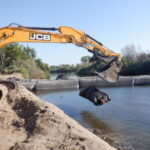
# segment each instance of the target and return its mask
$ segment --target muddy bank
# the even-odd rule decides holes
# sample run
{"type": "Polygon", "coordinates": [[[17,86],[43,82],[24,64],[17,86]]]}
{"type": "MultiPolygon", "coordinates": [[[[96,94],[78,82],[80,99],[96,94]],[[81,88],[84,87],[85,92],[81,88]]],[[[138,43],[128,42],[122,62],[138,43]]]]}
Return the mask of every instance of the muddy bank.
{"type": "Polygon", "coordinates": [[[37,150],[101,150],[99,149],[106,150],[113,150],[115,149],[105,142],[84,128],[75,121],[69,117],[63,112],[55,106],[49,103],[45,102],[41,100],[23,87],[21,85],[18,89],[12,90],[8,90],[8,92],[4,86],[0,87],[2,92],[5,91],[5,94],[0,101],[0,134],[0,150],[30,150],[28,149],[37,150]]]}
{"type": "Polygon", "coordinates": [[[103,133],[101,130],[97,129],[89,129],[89,131],[98,136],[105,141],[109,143],[114,147],[118,149],[116,150],[131,150],[132,148],[128,143],[127,144],[125,140],[124,142],[124,138],[120,135],[116,133],[110,134],[103,133]]]}

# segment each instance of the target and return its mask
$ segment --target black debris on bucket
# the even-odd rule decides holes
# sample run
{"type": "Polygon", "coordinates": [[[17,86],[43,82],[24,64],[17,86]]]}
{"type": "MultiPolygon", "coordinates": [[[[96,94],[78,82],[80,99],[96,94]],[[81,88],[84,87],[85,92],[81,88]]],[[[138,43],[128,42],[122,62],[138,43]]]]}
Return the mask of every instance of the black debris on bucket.
{"type": "Polygon", "coordinates": [[[94,86],[91,86],[87,88],[80,91],[79,95],[87,99],[93,103],[93,104],[97,106],[100,105],[104,104],[110,101],[111,100],[107,94],[106,93],[99,90],[94,86]]]}

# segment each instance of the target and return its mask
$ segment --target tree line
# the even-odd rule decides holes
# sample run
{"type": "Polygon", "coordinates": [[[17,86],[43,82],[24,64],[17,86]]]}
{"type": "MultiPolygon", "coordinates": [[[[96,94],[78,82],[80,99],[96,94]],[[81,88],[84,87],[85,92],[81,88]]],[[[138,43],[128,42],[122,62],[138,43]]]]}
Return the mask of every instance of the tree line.
{"type": "Polygon", "coordinates": [[[140,46],[136,46],[132,44],[133,45],[129,45],[123,48],[122,51],[123,56],[122,61],[122,65],[123,63],[122,69],[120,73],[122,75],[143,75],[150,74],[150,51],[148,50],[143,50],[140,46]]]}
{"type": "MultiPolygon", "coordinates": [[[[128,76],[139,75],[143,75],[150,74],[150,51],[148,50],[143,50],[140,46],[136,46],[132,44],[126,46],[121,50],[122,60],[122,68],[120,72],[120,75],[128,76]]],[[[69,72],[73,71],[76,72],[77,75],[82,76],[88,76],[93,74],[91,73],[95,70],[98,71],[102,69],[100,68],[103,68],[105,64],[102,62],[89,63],[90,57],[91,56],[83,56],[81,59],[81,63],[73,66],[67,65],[62,65],[55,67],[55,72],[69,72]]]]}
{"type": "MultiPolygon", "coordinates": [[[[36,51],[28,46],[24,46],[17,43],[14,43],[0,48],[0,72],[3,73],[9,73],[18,72],[22,73],[25,78],[49,78],[51,72],[52,73],[59,73],[76,72],[77,75],[81,76],[85,76],[92,75],[89,73],[95,70],[99,71],[104,65],[105,64],[101,62],[89,63],[90,56],[83,56],[81,59],[81,63],[74,65],[63,64],[58,66],[50,66],[42,61],[40,58],[37,58],[36,51]]],[[[132,44],[131,45],[125,46],[121,51],[123,57],[122,58],[122,68],[120,74],[121,75],[137,75],[150,74],[150,51],[144,51],[140,46],[136,46],[132,44]]]]}
{"type": "MultiPolygon", "coordinates": [[[[149,74],[150,76],[150,51],[148,50],[143,50],[140,46],[136,46],[132,44],[126,46],[121,50],[122,58],[122,68],[120,72],[120,75],[128,76],[139,75],[144,75],[149,74]]],[[[95,63],[89,64],[88,66],[84,66],[77,71],[77,74],[81,76],[85,76],[87,75],[94,70],[98,71],[105,65],[101,62],[97,62],[95,63]]],[[[86,60],[85,62],[89,61],[85,59],[86,60]]],[[[83,58],[82,59],[83,61],[83,58]]]]}
{"type": "Polygon", "coordinates": [[[15,44],[10,44],[1,48],[0,49],[0,72],[5,74],[5,73],[9,74],[8,73],[18,72],[22,74],[25,78],[49,78],[49,65],[45,63],[43,63],[41,59],[36,57],[36,51],[28,46],[19,45],[18,43],[13,43],[15,44]]]}
{"type": "Polygon", "coordinates": [[[72,72],[76,72],[77,68],[77,65],[73,65],[63,64],[62,65],[56,66],[54,65],[50,66],[50,73],[65,73],[72,72]]]}

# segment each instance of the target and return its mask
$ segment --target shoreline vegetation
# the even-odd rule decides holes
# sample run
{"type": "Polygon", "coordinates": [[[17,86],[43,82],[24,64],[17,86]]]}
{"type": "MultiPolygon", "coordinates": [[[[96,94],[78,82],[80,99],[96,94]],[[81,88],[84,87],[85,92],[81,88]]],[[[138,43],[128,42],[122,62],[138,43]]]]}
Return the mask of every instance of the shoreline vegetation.
{"type": "MultiPolygon", "coordinates": [[[[123,48],[121,51],[123,57],[122,58],[122,68],[120,74],[120,75],[124,76],[128,76],[145,75],[149,75],[150,73],[150,52],[149,50],[145,50],[145,51],[140,47],[132,44],[123,48]]],[[[95,70],[97,71],[102,70],[100,69],[104,67],[104,64],[101,62],[89,63],[90,56],[83,56],[81,59],[81,63],[76,65],[64,65],[54,66],[50,66],[50,72],[53,73],[64,73],[75,72],[76,74],[77,75],[82,77],[85,76],[91,76],[93,75],[89,73],[95,70]]]]}
{"type": "Polygon", "coordinates": [[[19,45],[18,43],[13,43],[15,44],[10,44],[1,48],[0,49],[0,70],[1,74],[11,74],[15,72],[16,73],[21,73],[25,79],[26,78],[30,79],[33,78],[39,78],[43,79],[45,78],[49,78],[50,74],[49,73],[49,65],[45,63],[43,63],[41,59],[36,57],[36,51],[28,46],[19,45]]]}
{"type": "MultiPolygon", "coordinates": [[[[70,73],[74,72],[77,76],[81,77],[86,76],[92,76],[91,72],[96,71],[94,70],[98,71],[105,65],[101,62],[99,62],[89,63],[90,57],[91,56],[84,56],[81,58],[81,62],[75,65],[64,64],[57,66],[50,66],[42,61],[41,59],[36,57],[36,51],[28,46],[24,46],[17,43],[15,43],[2,47],[4,48],[0,48],[0,70],[1,74],[10,74],[15,72],[20,73],[22,74],[24,78],[29,79],[49,79],[51,75],[51,74],[56,73],[61,74],[70,73]]],[[[140,47],[132,44],[125,47],[121,50],[122,56],[122,68],[120,74],[120,75],[125,76],[147,75],[149,75],[150,73],[150,51],[146,50],[145,51],[140,47]]]]}

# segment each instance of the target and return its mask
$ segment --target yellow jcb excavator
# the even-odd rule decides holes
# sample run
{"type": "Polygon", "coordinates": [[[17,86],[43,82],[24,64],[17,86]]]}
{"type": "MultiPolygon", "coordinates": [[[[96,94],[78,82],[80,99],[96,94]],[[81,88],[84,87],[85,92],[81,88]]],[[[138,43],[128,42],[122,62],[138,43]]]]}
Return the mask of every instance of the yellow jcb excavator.
{"type": "Polygon", "coordinates": [[[77,45],[75,46],[83,47],[93,54],[93,56],[90,61],[101,61],[105,63],[106,64],[104,68],[99,72],[95,72],[93,73],[97,75],[103,79],[110,82],[115,82],[118,80],[119,76],[118,74],[120,70],[121,66],[121,55],[117,53],[114,52],[87,34],[83,32],[70,27],[63,26],[57,27],[59,28],[51,27],[28,27],[20,25],[15,23],[11,23],[10,25],[0,28],[0,47],[1,47],[10,43],[19,42],[28,42],[49,43],[71,43],[77,45]]]}
{"type": "MultiPolygon", "coordinates": [[[[77,30],[76,29],[64,26],[61,26],[57,28],[53,27],[28,27],[20,25],[15,23],[12,23],[6,27],[0,28],[0,47],[1,47],[10,43],[19,42],[28,42],[49,43],[71,43],[76,45],[77,46],[82,47],[86,49],[90,52],[93,53],[93,57],[89,60],[92,61],[99,61],[105,63],[105,66],[99,72],[95,71],[93,73],[103,79],[110,82],[115,82],[119,79],[119,75],[118,74],[121,68],[121,55],[112,51],[96,40],[87,34],[81,31],[77,30]]],[[[101,105],[110,101],[110,99],[106,93],[100,91],[95,87],[88,87],[88,88],[81,91],[79,95],[89,100],[95,105],[101,105]]],[[[8,89],[15,89],[17,86],[16,82],[7,80],[0,80],[0,84],[4,84],[8,89]]],[[[1,91],[0,94],[0,98],[2,94],[2,92],[1,91]]]]}

